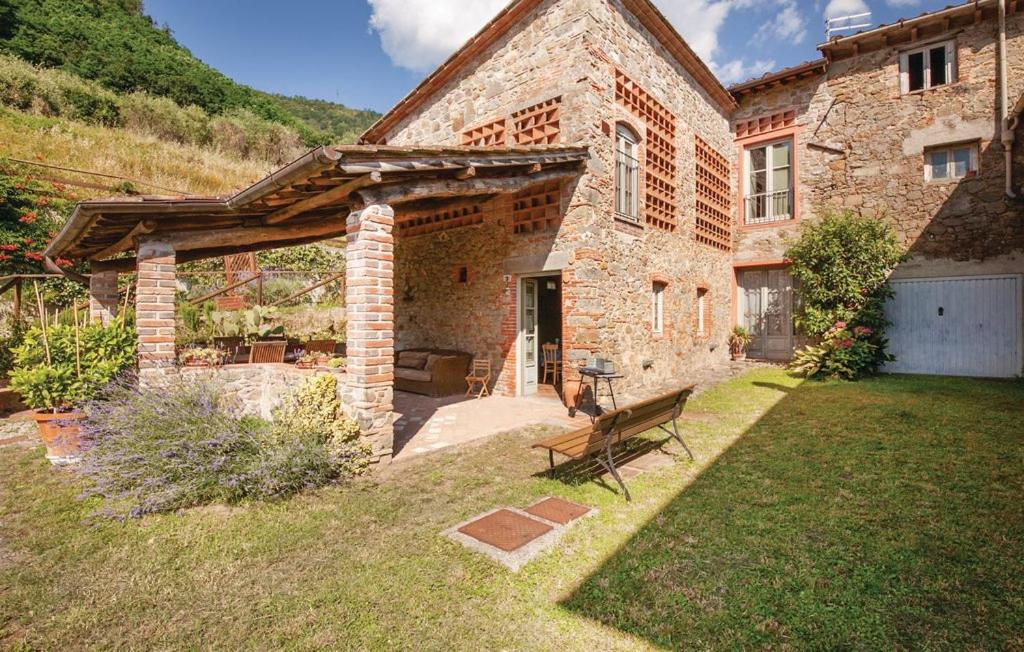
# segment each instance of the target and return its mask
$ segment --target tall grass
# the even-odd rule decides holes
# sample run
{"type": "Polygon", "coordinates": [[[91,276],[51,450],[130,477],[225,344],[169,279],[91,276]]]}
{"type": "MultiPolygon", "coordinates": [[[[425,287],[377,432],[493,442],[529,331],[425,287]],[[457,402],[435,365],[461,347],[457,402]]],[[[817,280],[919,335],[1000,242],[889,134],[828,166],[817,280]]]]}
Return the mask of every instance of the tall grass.
{"type": "Polygon", "coordinates": [[[293,128],[265,119],[246,109],[232,109],[221,115],[212,115],[195,105],[183,107],[169,99],[140,92],[124,95],[116,94],[95,83],[60,70],[37,68],[16,57],[0,54],[0,105],[35,115],[64,118],[98,126],[126,128],[135,132],[182,144],[211,148],[225,155],[243,158],[255,158],[277,164],[291,160],[305,148],[300,134],[293,128]]]}

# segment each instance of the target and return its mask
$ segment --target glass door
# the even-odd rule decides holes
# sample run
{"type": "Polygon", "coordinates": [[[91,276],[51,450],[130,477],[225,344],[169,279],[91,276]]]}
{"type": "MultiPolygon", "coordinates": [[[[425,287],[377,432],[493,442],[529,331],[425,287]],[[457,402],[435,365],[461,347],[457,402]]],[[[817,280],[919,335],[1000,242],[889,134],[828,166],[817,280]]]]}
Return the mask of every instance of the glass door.
{"type": "Polygon", "coordinates": [[[522,294],[520,323],[521,327],[522,361],[521,366],[523,395],[529,395],[536,394],[538,387],[538,368],[539,346],[538,321],[538,279],[532,278],[522,279],[522,294]]]}
{"type": "Polygon", "coordinates": [[[795,344],[793,322],[793,280],[786,269],[760,269],[745,271],[739,274],[740,304],[740,323],[746,327],[752,337],[747,353],[754,358],[785,360],[791,359],[795,344]]]}

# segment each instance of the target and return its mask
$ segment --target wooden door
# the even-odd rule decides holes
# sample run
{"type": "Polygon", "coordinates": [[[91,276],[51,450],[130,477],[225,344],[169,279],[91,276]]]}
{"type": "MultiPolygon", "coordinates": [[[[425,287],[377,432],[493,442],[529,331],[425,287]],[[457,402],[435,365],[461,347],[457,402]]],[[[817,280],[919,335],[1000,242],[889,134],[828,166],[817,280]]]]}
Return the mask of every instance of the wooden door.
{"type": "Polygon", "coordinates": [[[793,285],[792,278],[788,271],[780,268],[748,270],[740,273],[738,285],[740,294],[740,323],[748,329],[753,338],[747,352],[750,357],[767,359],[786,360],[791,358],[794,348],[793,307],[793,285]]]}

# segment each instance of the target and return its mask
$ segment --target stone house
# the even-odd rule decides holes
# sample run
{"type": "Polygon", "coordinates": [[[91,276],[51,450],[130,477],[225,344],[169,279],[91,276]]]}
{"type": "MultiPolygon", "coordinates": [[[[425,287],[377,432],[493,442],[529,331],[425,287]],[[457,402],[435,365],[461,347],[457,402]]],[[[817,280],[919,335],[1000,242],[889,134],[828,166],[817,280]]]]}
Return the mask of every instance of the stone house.
{"type": "Polygon", "coordinates": [[[737,270],[737,319],[763,327],[753,349],[762,356],[787,358],[795,337],[788,314],[792,285],[784,266],[785,241],[798,232],[800,223],[830,210],[847,209],[893,223],[910,257],[893,275],[897,296],[890,306],[891,347],[897,358],[893,371],[1012,377],[1021,373],[1020,273],[1024,272],[1024,226],[1021,200],[1007,195],[1021,193],[1021,151],[1013,146],[1017,119],[1001,120],[1004,106],[1016,117],[1024,94],[1024,22],[1015,10],[1006,20],[1006,71],[1000,72],[997,2],[981,2],[962,5],[820,45],[823,58],[732,87],[740,107],[732,114],[736,143],[734,157],[739,176],[735,263],[737,270]],[[1007,175],[1007,151],[1015,151],[1011,177],[1007,175]],[[1000,101],[1001,82],[1005,80],[1008,100],[1000,101]]]}
{"type": "Polygon", "coordinates": [[[1021,373],[1024,230],[1018,198],[1023,155],[1013,145],[1024,86],[1021,17],[1014,4],[1005,21],[1005,48],[1001,48],[997,0],[981,0],[823,44],[822,59],[726,89],[648,0],[516,0],[364,134],[359,147],[320,148],[229,198],[153,198],[83,203],[45,253],[50,261],[60,256],[90,260],[94,314],[103,319],[117,272],[137,271],[142,372],[160,371],[174,362],[174,268],[182,262],[347,235],[348,375],[344,401],[374,442],[377,458],[391,456],[393,399],[396,351],[417,348],[463,351],[491,363],[496,394],[527,397],[542,390],[544,345],[551,345],[570,376],[579,362],[595,357],[612,359],[623,376],[620,389],[642,392],[683,381],[697,369],[727,362],[727,334],[738,323],[755,332],[754,357],[786,360],[798,343],[791,319],[795,294],[784,257],[786,238],[829,209],[848,208],[894,222],[913,257],[896,271],[892,339],[906,371],[1011,376],[1021,373]]]}

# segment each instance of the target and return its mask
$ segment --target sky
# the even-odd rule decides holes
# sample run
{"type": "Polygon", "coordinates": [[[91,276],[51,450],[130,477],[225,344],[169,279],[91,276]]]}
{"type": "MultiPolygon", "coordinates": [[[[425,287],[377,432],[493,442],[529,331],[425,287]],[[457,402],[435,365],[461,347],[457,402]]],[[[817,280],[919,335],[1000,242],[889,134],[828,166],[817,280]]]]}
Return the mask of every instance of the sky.
{"type": "MultiPolygon", "coordinates": [[[[508,0],[187,0],[144,0],[145,11],[160,25],[169,26],[177,39],[200,59],[238,81],[264,91],[336,101],[351,107],[386,111],[507,4],[508,0]]],[[[819,57],[815,46],[825,40],[825,18],[871,11],[870,24],[876,25],[944,7],[955,0],[653,0],[688,42],[726,85],[819,57]]]]}

